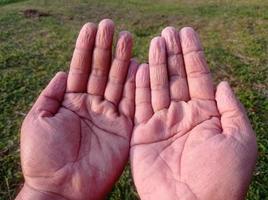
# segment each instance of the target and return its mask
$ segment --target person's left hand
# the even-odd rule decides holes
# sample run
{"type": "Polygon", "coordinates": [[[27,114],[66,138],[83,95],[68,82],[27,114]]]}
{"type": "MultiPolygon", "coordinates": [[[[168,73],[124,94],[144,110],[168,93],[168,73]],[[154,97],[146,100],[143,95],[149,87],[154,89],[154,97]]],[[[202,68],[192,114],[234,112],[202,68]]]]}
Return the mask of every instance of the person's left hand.
{"type": "Polygon", "coordinates": [[[21,131],[21,160],[25,184],[17,199],[66,199],[70,200],[97,199],[103,198],[112,187],[122,172],[128,159],[129,151],[129,143],[133,126],[132,121],[134,113],[134,94],[135,86],[134,79],[138,63],[131,61],[132,37],[128,32],[121,32],[118,40],[114,59],[111,65],[112,45],[114,26],[112,20],[102,20],[98,27],[91,23],[85,24],[78,37],[72,60],[69,75],[61,72],[56,75],[41,94],[24,121],[21,131]]]}
{"type": "Polygon", "coordinates": [[[149,65],[144,64],[139,67],[136,77],[136,100],[135,125],[132,136],[130,153],[133,178],[139,195],[142,200],[160,199],[165,200],[181,199],[210,200],[233,200],[244,199],[249,185],[256,162],[257,152],[256,138],[244,109],[235,96],[227,82],[221,82],[215,91],[210,73],[198,35],[192,28],[186,27],[178,31],[172,27],[167,27],[162,32],[161,37],[154,38],[151,42],[149,52],[149,65]]]}

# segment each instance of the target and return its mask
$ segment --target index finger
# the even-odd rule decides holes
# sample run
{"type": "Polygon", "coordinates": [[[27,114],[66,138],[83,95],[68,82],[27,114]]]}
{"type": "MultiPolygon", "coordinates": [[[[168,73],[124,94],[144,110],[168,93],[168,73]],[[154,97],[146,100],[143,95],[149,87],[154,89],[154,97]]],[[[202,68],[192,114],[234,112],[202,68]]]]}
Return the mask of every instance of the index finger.
{"type": "Polygon", "coordinates": [[[184,27],[180,32],[180,38],[183,54],[188,83],[190,97],[192,98],[210,100],[214,100],[214,90],[211,75],[207,64],[205,58],[203,50],[197,34],[193,29],[189,27],[184,27]]]}
{"type": "Polygon", "coordinates": [[[94,45],[95,37],[97,29],[96,25],[92,23],[86,23],[82,28],[77,39],[75,48],[70,66],[70,70],[68,76],[67,87],[67,91],[70,92],[84,92],[86,91],[88,79],[90,68],[92,57],[92,53],[94,45]]]}

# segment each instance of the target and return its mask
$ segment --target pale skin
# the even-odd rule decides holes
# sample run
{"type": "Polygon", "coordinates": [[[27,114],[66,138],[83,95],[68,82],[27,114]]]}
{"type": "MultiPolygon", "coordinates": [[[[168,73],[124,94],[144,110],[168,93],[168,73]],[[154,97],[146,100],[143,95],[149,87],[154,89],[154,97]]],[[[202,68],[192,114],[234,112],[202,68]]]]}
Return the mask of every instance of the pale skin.
{"type": "Polygon", "coordinates": [[[112,55],[112,48],[114,25],[111,20],[102,20],[97,27],[93,22],[85,24],[79,34],[68,74],[59,71],[42,92],[24,121],[21,130],[21,161],[25,184],[16,199],[32,199],[45,200],[49,199],[72,200],[103,199],[111,189],[121,174],[128,160],[130,151],[131,168],[136,188],[141,199],[244,199],[256,161],[256,140],[245,112],[226,82],[219,83],[215,93],[197,34],[190,28],[185,28],[178,32],[173,27],[168,27],[162,31],[161,37],[154,38],[151,42],[149,53],[149,64],[138,65],[131,57],[132,41],[131,34],[125,31],[119,34],[115,50],[112,55]]]}

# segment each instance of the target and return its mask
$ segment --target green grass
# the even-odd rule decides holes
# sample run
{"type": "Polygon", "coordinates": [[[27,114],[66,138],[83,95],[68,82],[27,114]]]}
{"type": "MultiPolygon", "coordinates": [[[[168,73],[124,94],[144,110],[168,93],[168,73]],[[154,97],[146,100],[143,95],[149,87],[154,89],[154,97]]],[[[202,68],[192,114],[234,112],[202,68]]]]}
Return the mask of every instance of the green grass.
{"type": "Polygon", "coordinates": [[[20,1],[24,1],[22,0],[0,0],[0,5],[8,4],[13,3],[19,2],[20,1]]]}
{"type": "MultiPolygon", "coordinates": [[[[146,1],[138,0],[121,0],[98,1],[90,0],[86,1],[78,0],[55,1],[49,0],[31,1],[23,1],[15,3],[11,0],[0,0],[0,114],[0,200],[6,200],[13,199],[23,182],[19,159],[19,131],[22,120],[40,91],[57,70],[67,70],[74,46],[75,40],[80,27],[87,21],[97,22],[103,18],[111,18],[116,22],[117,30],[128,30],[132,32],[135,40],[134,55],[142,61],[147,61],[148,44],[151,38],[159,34],[162,28],[168,25],[172,25],[178,28],[185,26],[193,26],[200,34],[216,85],[220,80],[228,80],[247,109],[251,121],[257,135],[259,151],[259,158],[247,199],[254,200],[263,200],[268,199],[268,78],[268,72],[267,52],[268,38],[268,6],[264,1],[258,0],[218,1],[202,0],[198,1],[190,0],[150,0],[146,1]],[[50,16],[27,18],[23,14],[23,10],[33,8],[49,14],[50,16]]],[[[128,166],[123,175],[109,195],[108,199],[137,199],[129,168],[128,166]]]]}

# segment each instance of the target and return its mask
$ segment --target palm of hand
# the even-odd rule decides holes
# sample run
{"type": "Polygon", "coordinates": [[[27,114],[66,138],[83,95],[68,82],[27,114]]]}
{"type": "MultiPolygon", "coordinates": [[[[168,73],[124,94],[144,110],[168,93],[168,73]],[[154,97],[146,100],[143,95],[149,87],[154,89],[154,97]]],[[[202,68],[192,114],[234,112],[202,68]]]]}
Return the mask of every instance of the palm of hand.
{"type": "Polygon", "coordinates": [[[96,197],[107,192],[120,175],[128,158],[129,141],[129,137],[132,130],[132,124],[130,119],[123,115],[119,116],[113,105],[109,102],[104,102],[91,97],[91,95],[70,93],[65,95],[65,98],[57,114],[52,117],[32,119],[24,122],[24,130],[27,137],[23,142],[31,154],[31,160],[24,163],[24,173],[27,183],[36,189],[53,192],[63,196],[72,197],[69,199],[84,199],[91,196],[96,197]],[[88,101],[94,102],[94,109],[88,101]],[[99,185],[103,187],[95,187],[99,185]]]}
{"type": "MultiPolygon", "coordinates": [[[[136,99],[135,126],[131,143],[131,166],[136,187],[142,199],[240,199],[245,195],[256,158],[256,148],[255,137],[243,109],[234,96],[228,84],[223,82],[218,86],[215,98],[211,80],[198,39],[192,29],[186,28],[181,31],[180,36],[183,56],[176,31],[170,27],[161,32],[164,38],[157,38],[152,41],[149,56],[150,71],[147,65],[140,65],[136,78],[136,99]],[[168,61],[166,57],[167,48],[168,61]]],[[[120,35],[113,64],[110,64],[113,32],[113,25],[111,21],[105,20],[100,23],[98,30],[93,24],[86,24],[80,32],[68,76],[64,73],[58,73],[42,93],[23,123],[21,137],[21,156],[25,182],[31,192],[35,190],[50,199],[100,199],[109,191],[121,173],[127,161],[134,111],[134,79],[138,64],[130,60],[132,40],[129,34],[125,32],[120,35]]]]}
{"type": "MultiPolygon", "coordinates": [[[[253,145],[248,146],[249,141],[242,141],[238,138],[222,134],[221,122],[217,115],[215,104],[214,102],[203,102],[201,108],[190,105],[198,102],[176,102],[168,109],[155,114],[148,122],[137,126],[134,134],[139,135],[146,133],[149,138],[136,138],[132,146],[133,158],[133,166],[137,166],[133,174],[142,174],[142,177],[136,177],[137,185],[143,190],[139,192],[143,194],[146,200],[146,194],[156,196],[160,199],[184,199],[209,199],[213,196],[217,199],[228,199],[225,192],[234,190],[233,194],[229,193],[230,197],[242,197],[247,188],[241,190],[240,186],[250,181],[247,174],[252,171],[252,165],[245,166],[249,160],[255,158],[248,159],[248,155],[253,154],[250,151],[254,149],[253,145]],[[182,119],[174,119],[176,111],[174,107],[179,107],[183,105],[185,106],[185,113],[190,113],[180,117],[182,119]],[[207,104],[207,115],[199,116],[195,117],[197,113],[204,113],[207,104]],[[198,109],[192,113],[193,108],[198,109]]],[[[237,135],[242,133],[233,133],[237,135]]]]}
{"type": "MultiPolygon", "coordinates": [[[[196,37],[191,29],[184,29],[181,33],[185,67],[188,78],[189,93],[185,88],[173,89],[175,88],[185,86],[181,77],[185,77],[182,69],[178,70],[178,76],[174,76],[170,84],[170,94],[172,101],[168,103],[166,87],[165,78],[154,78],[166,75],[160,64],[165,62],[165,53],[161,52],[162,38],[154,39],[151,44],[149,58],[150,72],[146,65],[138,70],[136,80],[136,122],[131,143],[131,163],[134,180],[141,199],[240,199],[244,197],[248,187],[256,155],[256,145],[253,133],[242,109],[234,97],[228,85],[221,83],[218,87],[215,100],[213,92],[211,81],[208,77],[202,55],[197,50],[199,45],[196,37]],[[203,93],[197,92],[193,86],[198,86],[203,93]],[[149,97],[148,90],[151,86],[151,100],[149,97]],[[157,76],[157,69],[161,71],[161,75],[157,76]],[[149,114],[138,114],[144,110],[149,114]],[[186,102],[189,95],[193,98],[186,102]],[[188,47],[192,51],[186,53],[188,47]],[[150,74],[150,80],[146,79],[150,74]]],[[[174,50],[174,41],[179,42],[174,39],[177,35],[175,29],[167,28],[162,33],[166,43],[169,58],[168,63],[169,74],[175,67],[180,68],[179,48],[174,50]],[[175,59],[174,55],[178,57],[177,62],[170,59],[175,59]]]]}
{"type": "MultiPolygon", "coordinates": [[[[121,91],[116,87],[117,91],[104,91],[105,87],[97,81],[106,79],[106,73],[102,76],[91,76],[88,81],[88,89],[84,93],[85,84],[83,84],[83,73],[76,73],[85,70],[89,64],[84,62],[92,55],[87,55],[88,51],[81,55],[81,49],[85,48],[90,49],[95,38],[95,27],[91,24],[86,24],[83,28],[79,36],[66,87],[67,77],[65,73],[58,73],[48,86],[42,93],[31,111],[27,116],[23,124],[21,138],[22,144],[21,155],[24,174],[26,184],[32,188],[39,191],[46,192],[69,199],[100,199],[109,191],[122,172],[128,159],[129,145],[132,129],[132,115],[131,111],[135,105],[128,101],[133,98],[134,92],[132,92],[135,74],[136,64],[132,61],[126,81],[123,96],[121,100],[121,91]],[[67,86],[67,92],[64,91],[67,86]]],[[[120,48],[126,48],[122,59],[124,62],[118,64],[115,60],[111,68],[110,77],[114,67],[126,74],[131,50],[131,39],[129,33],[123,33],[118,42],[117,52],[116,56],[120,56],[120,48]]],[[[113,23],[107,19],[100,23],[96,39],[96,45],[110,45],[113,33],[113,23]],[[100,43],[105,40],[107,43],[100,43]],[[98,38],[103,38],[101,42],[98,38]]],[[[109,64],[106,51],[110,50],[108,46],[104,53],[94,49],[93,58],[92,71],[100,73],[102,69],[99,67],[105,67],[109,64]],[[95,60],[97,56],[106,60],[107,64],[94,66],[94,63],[102,61],[95,60]],[[103,53],[107,56],[103,58],[100,54],[103,53]]],[[[124,76],[118,78],[118,85],[125,80],[124,74],[120,74],[124,76]]],[[[115,82],[109,81],[106,87],[115,82]]]]}

